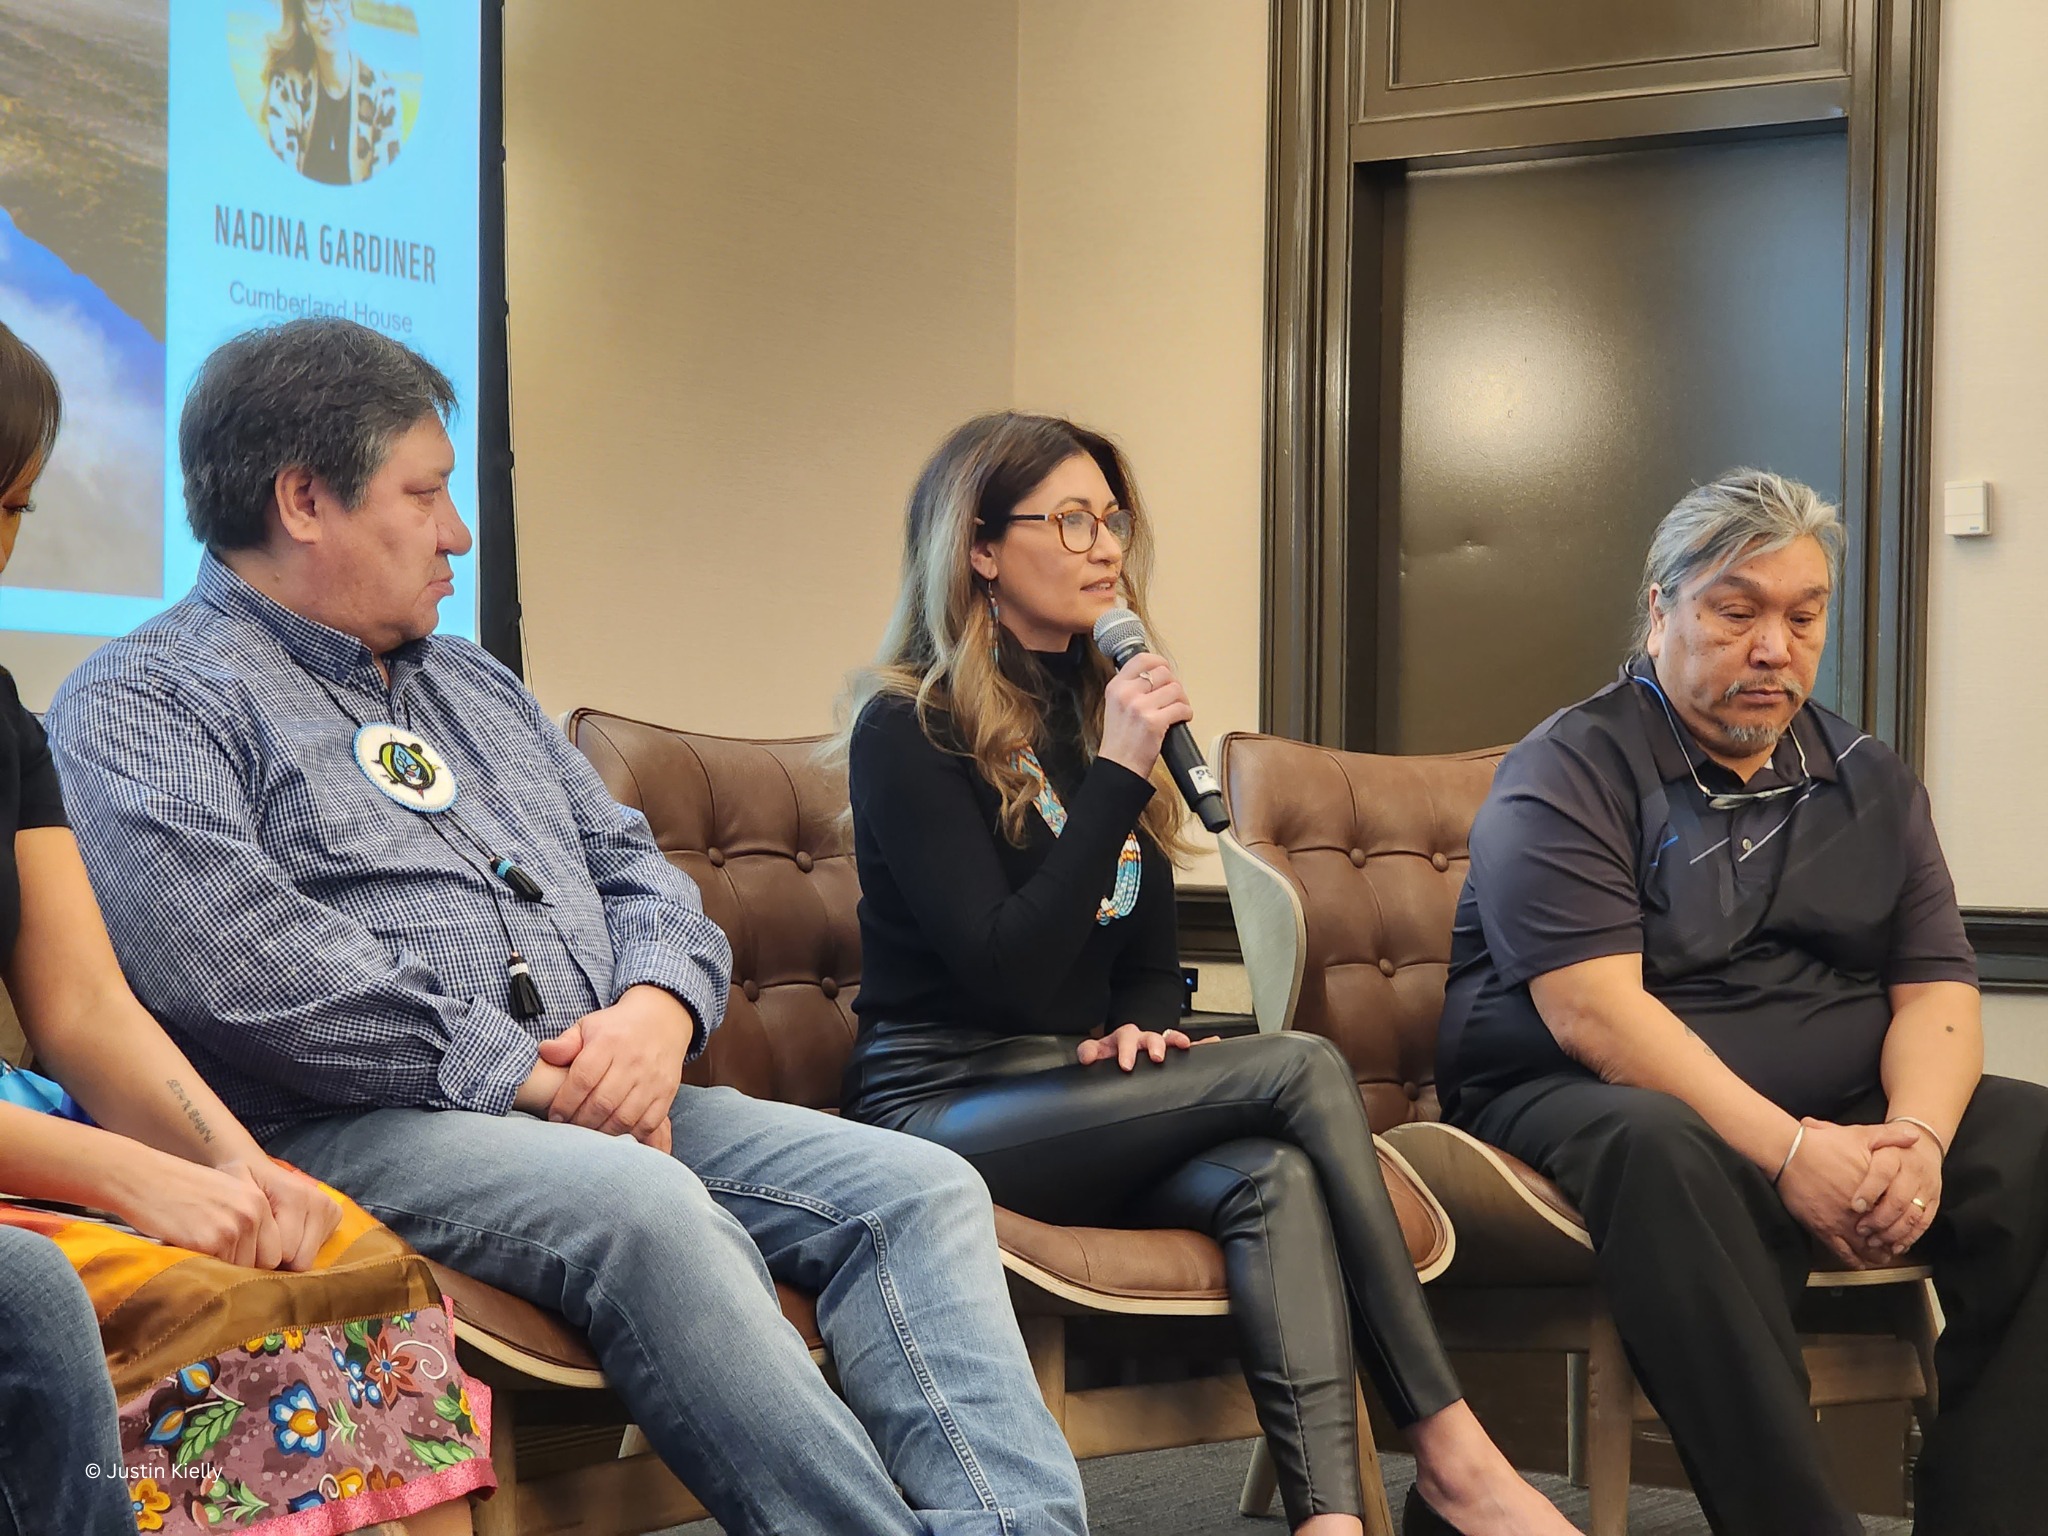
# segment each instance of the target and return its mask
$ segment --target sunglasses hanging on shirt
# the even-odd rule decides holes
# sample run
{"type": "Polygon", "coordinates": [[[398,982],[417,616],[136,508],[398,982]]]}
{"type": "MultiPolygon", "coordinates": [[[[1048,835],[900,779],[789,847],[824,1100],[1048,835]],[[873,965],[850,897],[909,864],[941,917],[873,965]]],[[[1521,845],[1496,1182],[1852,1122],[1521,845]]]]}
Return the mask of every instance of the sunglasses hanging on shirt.
{"type": "Polygon", "coordinates": [[[541,1017],[546,1007],[526,960],[518,948],[499,891],[500,883],[525,902],[540,902],[546,894],[537,881],[514,861],[496,854],[453,809],[458,790],[456,775],[439,753],[409,727],[385,722],[364,722],[319,676],[309,673],[341,714],[357,727],[352,749],[356,765],[371,785],[389,801],[417,814],[457,858],[483,876],[509,953],[506,963],[511,1015],[524,1021],[541,1017]],[[448,833],[452,826],[484,860],[481,867],[448,833]]]}
{"type": "Polygon", "coordinates": [[[1730,811],[1789,795],[1806,786],[1811,780],[1806,754],[1795,730],[1787,729],[1799,757],[1800,777],[1797,782],[1757,791],[1717,792],[1709,790],[1700,777],[1669,701],[1655,681],[1631,670],[1629,674],[1632,680],[1649,688],[1661,705],[1692,780],[1710,808],[1719,811],[1730,811]]]}

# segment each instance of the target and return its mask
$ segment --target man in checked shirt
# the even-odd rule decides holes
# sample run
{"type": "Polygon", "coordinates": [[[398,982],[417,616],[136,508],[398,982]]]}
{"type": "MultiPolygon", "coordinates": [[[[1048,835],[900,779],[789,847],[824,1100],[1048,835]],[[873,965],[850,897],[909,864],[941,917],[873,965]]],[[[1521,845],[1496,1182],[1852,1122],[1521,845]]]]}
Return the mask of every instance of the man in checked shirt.
{"type": "Polygon", "coordinates": [[[986,1191],[966,1163],[934,1144],[680,1080],[723,1012],[731,952],[696,893],[510,673],[471,643],[433,634],[468,532],[450,499],[452,385],[406,347],[345,320],[305,320],[242,335],[207,360],[183,408],[179,439],[189,518],[207,552],[190,595],[78,669],[53,704],[49,730],[86,861],[133,988],[271,1151],[350,1194],[431,1257],[560,1313],[582,1331],[654,1448],[732,1533],[1080,1533],[1085,1527],[1077,1469],[1037,1389],[1006,1298],[986,1191]],[[770,1275],[813,1290],[846,1398],[835,1397],[778,1311],[770,1275]]]}

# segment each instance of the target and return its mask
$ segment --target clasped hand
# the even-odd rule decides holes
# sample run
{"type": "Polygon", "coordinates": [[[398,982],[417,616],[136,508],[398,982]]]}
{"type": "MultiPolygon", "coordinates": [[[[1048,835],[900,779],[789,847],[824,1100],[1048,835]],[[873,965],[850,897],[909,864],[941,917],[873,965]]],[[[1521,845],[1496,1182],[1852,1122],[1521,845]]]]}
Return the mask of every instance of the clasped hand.
{"type": "Polygon", "coordinates": [[[672,1152],[670,1113],[696,1026],[693,1014],[672,994],[647,984],[628,988],[613,1005],[586,1014],[560,1035],[539,1045],[540,1061],[514,1105],[544,1115],[553,1122],[578,1124],[610,1135],[628,1135],[661,1152],[672,1152]]]}
{"type": "Polygon", "coordinates": [[[242,1267],[307,1271],[340,1220],[340,1207],[314,1179],[256,1154],[212,1168],[167,1154],[150,1159],[138,1169],[136,1198],[122,1200],[114,1207],[139,1233],[242,1267]]]}
{"type": "Polygon", "coordinates": [[[1788,1209],[1849,1268],[1867,1268],[1896,1261],[1923,1235],[1938,1210],[1941,1188],[1941,1156],[1931,1136],[1911,1123],[1899,1122],[1875,1126],[1845,1126],[1808,1118],[1798,1149],[1778,1182],[1779,1195],[1788,1209]]]}

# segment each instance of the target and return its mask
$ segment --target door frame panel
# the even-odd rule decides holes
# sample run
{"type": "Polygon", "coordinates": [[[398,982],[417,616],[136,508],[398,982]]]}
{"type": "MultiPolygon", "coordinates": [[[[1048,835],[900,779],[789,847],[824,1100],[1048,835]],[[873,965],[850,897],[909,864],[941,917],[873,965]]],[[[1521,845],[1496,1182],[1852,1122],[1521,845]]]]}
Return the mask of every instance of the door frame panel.
{"type": "Polygon", "coordinates": [[[1733,65],[1726,86],[1677,88],[1653,78],[1632,94],[1354,122],[1371,97],[1361,82],[1366,47],[1395,0],[1271,0],[1261,710],[1264,730],[1339,747],[1371,748],[1393,701],[1379,698],[1376,662],[1353,663],[1368,632],[1377,658],[1393,630],[1394,518],[1370,514],[1391,505],[1392,454],[1352,454],[1351,422],[1375,431],[1397,414],[1381,330],[1399,274],[1384,270],[1389,220],[1400,218],[1399,177],[1405,167],[1703,141],[1847,121],[1850,175],[1845,251],[1851,312],[1845,356],[1843,510],[1862,591],[1842,617],[1863,643],[1841,654],[1844,713],[1919,765],[1929,502],[1927,377],[1931,358],[1932,218],[1939,0],[1837,0],[1848,45],[1848,74],[1762,83],[1733,65]]]}

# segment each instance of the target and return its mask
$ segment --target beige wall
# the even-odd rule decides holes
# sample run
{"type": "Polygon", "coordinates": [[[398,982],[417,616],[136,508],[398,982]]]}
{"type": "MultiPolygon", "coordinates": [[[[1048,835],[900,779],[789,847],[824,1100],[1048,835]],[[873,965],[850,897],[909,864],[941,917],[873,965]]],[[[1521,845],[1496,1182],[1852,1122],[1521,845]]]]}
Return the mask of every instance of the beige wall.
{"type": "Polygon", "coordinates": [[[2048,801],[2031,789],[2048,759],[2048,685],[2041,667],[2048,643],[2048,310],[2039,259],[2048,233],[2048,105],[2035,68],[2048,53],[2048,9],[2031,0],[1966,0],[1943,7],[1938,178],[1932,466],[1934,485],[1929,627],[1928,772],[1947,853],[1966,905],[2048,906],[2048,801]],[[1991,537],[1956,540],[1943,533],[1938,490],[1945,480],[1992,482],[1991,537]]]}
{"type": "MultiPolygon", "coordinates": [[[[1258,724],[1263,259],[1267,70],[1267,4],[1255,0],[1021,0],[1018,56],[1016,400],[1021,406],[1066,414],[1108,432],[1126,449],[1160,532],[1153,615],[1190,686],[1199,738],[1258,724]]],[[[1212,857],[1187,876],[1221,884],[1212,857]]]]}
{"type": "Polygon", "coordinates": [[[567,6],[511,0],[507,12],[508,271],[521,582],[531,684],[552,711],[588,703],[734,735],[820,731],[843,673],[872,653],[893,586],[901,504],[916,467],[947,428],[977,410],[1008,404],[1072,414],[1119,437],[1164,528],[1155,613],[1195,692],[1201,736],[1256,724],[1266,58],[1266,0],[794,0],[567,6]]]}
{"type": "Polygon", "coordinates": [[[825,729],[843,672],[872,653],[893,587],[902,502],[916,466],[950,424],[1008,400],[1013,377],[1016,7],[1007,0],[593,0],[508,0],[507,17],[508,276],[521,581],[531,683],[551,711],[584,703],[731,734],[798,734],[825,729]]]}
{"type": "MultiPolygon", "coordinates": [[[[1930,575],[1927,772],[1944,846],[1965,905],[2048,907],[2048,807],[2036,789],[2048,756],[2048,600],[2048,428],[2048,287],[2040,280],[2039,253],[2048,239],[2048,107],[2035,66],[2048,52],[2048,10],[2033,0],[1964,0],[1943,6],[1937,201],[1932,476],[1936,489],[1930,575]],[[1945,481],[1977,479],[1992,482],[1992,535],[1983,539],[1952,539],[1942,531],[1938,489],[1945,481]]],[[[1986,1029],[1991,1067],[2048,1079],[2048,997],[1989,999],[1986,1029]]]]}

